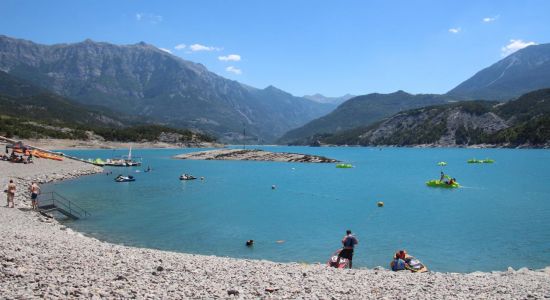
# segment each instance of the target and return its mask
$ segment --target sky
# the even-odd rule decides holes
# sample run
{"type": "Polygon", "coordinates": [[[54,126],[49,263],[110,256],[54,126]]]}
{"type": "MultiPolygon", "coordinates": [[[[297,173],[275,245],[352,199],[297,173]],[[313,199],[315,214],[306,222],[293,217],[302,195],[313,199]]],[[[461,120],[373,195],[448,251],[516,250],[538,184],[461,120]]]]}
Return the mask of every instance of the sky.
{"type": "Polygon", "coordinates": [[[114,1],[70,0],[48,1],[0,0],[0,34],[34,41],[42,44],[73,43],[89,39],[116,44],[133,44],[144,41],[184,59],[203,64],[211,71],[227,78],[260,88],[272,85],[298,96],[319,93],[328,96],[340,96],[348,93],[358,95],[376,92],[385,93],[403,90],[412,93],[444,93],[484,68],[525,46],[550,42],[550,0],[498,1],[419,0],[415,1],[369,0],[204,0],[168,1],[118,0],[114,1]]]}

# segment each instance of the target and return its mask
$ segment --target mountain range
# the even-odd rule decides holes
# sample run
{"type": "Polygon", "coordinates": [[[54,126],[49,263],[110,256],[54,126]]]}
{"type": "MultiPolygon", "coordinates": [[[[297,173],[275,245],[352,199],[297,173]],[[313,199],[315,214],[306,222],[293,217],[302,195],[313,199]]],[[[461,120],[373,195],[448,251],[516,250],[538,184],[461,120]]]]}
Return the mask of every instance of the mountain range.
{"type": "Polygon", "coordinates": [[[528,93],[516,99],[504,103],[493,101],[467,101],[419,108],[398,113],[391,117],[370,126],[340,132],[333,134],[316,136],[312,138],[321,143],[341,145],[390,145],[405,146],[424,145],[449,147],[486,144],[508,147],[550,147],[550,89],[544,89],[528,93]]]}
{"type": "Polygon", "coordinates": [[[398,92],[387,94],[382,94],[376,93],[355,97],[338,106],[334,111],[324,116],[310,122],[303,126],[288,132],[278,140],[281,143],[292,143],[320,133],[332,133],[350,129],[361,126],[365,126],[373,123],[400,111],[420,107],[445,103],[456,99],[445,95],[427,94],[412,95],[403,91],[396,91],[398,92]]]}
{"type": "Polygon", "coordinates": [[[550,88],[550,44],[528,46],[508,56],[496,63],[482,70],[444,95],[426,95],[420,94],[414,95],[401,91],[388,94],[380,94],[376,93],[355,97],[343,103],[330,113],[308,123],[303,126],[289,131],[279,139],[279,143],[302,144],[311,142],[314,136],[327,135],[357,127],[363,127],[368,126],[401,111],[431,105],[468,100],[495,100],[504,101],[516,98],[525,93],[539,89],[550,88]]]}
{"type": "Polygon", "coordinates": [[[0,35],[0,70],[28,81],[38,86],[83,104],[106,107],[111,110],[148,119],[160,124],[195,129],[215,135],[223,141],[239,141],[244,130],[249,138],[261,142],[270,142],[292,128],[298,127],[329,112],[334,106],[294,96],[271,86],[264,89],[257,89],[222,77],[208,71],[203,65],[184,60],[143,42],[132,45],[116,45],[88,40],[80,43],[68,44],[44,45],[0,35]]]}
{"type": "Polygon", "coordinates": [[[447,95],[454,96],[458,96],[471,99],[498,100],[509,100],[531,91],[550,87],[550,44],[542,44],[540,45],[533,45],[520,50],[508,56],[494,64],[480,71],[470,78],[448,92],[447,95]]]}
{"type": "Polygon", "coordinates": [[[355,95],[347,94],[343,96],[337,97],[327,97],[321,94],[317,93],[318,94],[310,95],[306,95],[302,97],[310,100],[321,103],[332,104],[336,106],[354,97],[355,97],[355,95]]]}
{"type": "Polygon", "coordinates": [[[358,96],[326,97],[319,94],[296,97],[273,86],[260,89],[227,79],[208,71],[203,65],[187,61],[143,42],[131,45],[116,45],[88,40],[72,44],[44,45],[0,35],[0,71],[4,72],[0,78],[9,83],[9,76],[23,80],[46,96],[25,95],[27,89],[8,84],[4,85],[4,103],[20,96],[19,103],[27,103],[27,107],[56,106],[71,111],[86,110],[87,122],[97,122],[101,126],[128,126],[128,121],[133,124],[141,123],[165,125],[191,129],[213,135],[223,142],[241,142],[245,139],[259,143],[273,142],[302,144],[319,136],[333,136],[356,129],[361,130],[395,114],[407,110],[468,100],[511,100],[529,91],[550,87],[550,44],[536,45],[525,48],[484,69],[445,94],[410,94],[403,91],[387,94],[376,93],[358,96]]]}
{"type": "Polygon", "coordinates": [[[79,139],[84,140],[95,139],[124,142],[156,142],[183,143],[195,145],[198,143],[214,141],[211,137],[184,129],[178,129],[146,123],[143,119],[111,111],[103,107],[95,107],[81,104],[36,86],[29,82],[0,71],[0,136],[24,138],[48,138],[79,139]]]}

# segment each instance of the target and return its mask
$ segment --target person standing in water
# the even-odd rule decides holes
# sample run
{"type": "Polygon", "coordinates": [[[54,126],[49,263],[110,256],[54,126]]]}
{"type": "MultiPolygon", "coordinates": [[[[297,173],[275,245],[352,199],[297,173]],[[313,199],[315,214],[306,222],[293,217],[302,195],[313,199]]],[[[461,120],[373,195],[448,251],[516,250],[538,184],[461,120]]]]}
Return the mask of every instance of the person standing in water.
{"type": "Polygon", "coordinates": [[[344,237],[341,242],[342,242],[343,248],[338,255],[338,258],[345,258],[349,260],[349,264],[350,270],[352,267],[352,260],[353,256],[354,248],[358,243],[358,242],[357,238],[353,235],[352,234],[351,230],[348,229],[345,236],[344,237]]]}

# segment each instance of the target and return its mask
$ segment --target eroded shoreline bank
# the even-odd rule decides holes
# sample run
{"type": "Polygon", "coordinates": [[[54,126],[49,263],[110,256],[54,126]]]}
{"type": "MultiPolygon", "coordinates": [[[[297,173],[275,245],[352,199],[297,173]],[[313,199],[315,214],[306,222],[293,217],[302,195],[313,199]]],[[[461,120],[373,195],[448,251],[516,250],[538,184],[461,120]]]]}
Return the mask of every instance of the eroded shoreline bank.
{"type": "MultiPolygon", "coordinates": [[[[225,298],[237,296],[241,298],[331,298],[344,299],[387,298],[412,298],[431,299],[452,298],[465,299],[478,298],[491,299],[541,298],[550,296],[550,268],[540,271],[522,270],[484,273],[478,272],[467,274],[431,272],[423,274],[397,273],[386,270],[338,270],[319,265],[274,262],[196,255],[115,245],[84,236],[26,209],[15,209],[0,207],[0,294],[7,298],[66,298],[77,297],[132,298],[225,298]]],[[[28,201],[27,181],[35,179],[42,182],[72,178],[102,170],[86,163],[65,160],[61,162],[36,159],[35,164],[28,165],[0,162],[0,177],[4,184],[8,178],[16,178],[19,189],[15,203],[28,201]]]]}

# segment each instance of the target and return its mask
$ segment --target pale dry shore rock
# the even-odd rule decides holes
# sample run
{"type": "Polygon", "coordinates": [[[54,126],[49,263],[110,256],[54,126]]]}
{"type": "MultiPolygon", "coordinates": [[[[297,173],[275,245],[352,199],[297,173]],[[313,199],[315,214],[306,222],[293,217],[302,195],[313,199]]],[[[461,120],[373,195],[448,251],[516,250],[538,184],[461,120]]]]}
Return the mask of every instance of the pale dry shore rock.
{"type": "Polygon", "coordinates": [[[535,271],[525,269],[486,273],[478,272],[467,274],[433,272],[424,274],[396,273],[386,270],[339,270],[316,264],[312,265],[226,258],[222,257],[196,255],[130,247],[106,243],[73,231],[62,224],[23,207],[19,204],[29,196],[26,190],[27,179],[41,178],[45,181],[62,179],[95,172],[101,169],[82,162],[37,160],[33,165],[12,164],[0,161],[0,177],[4,182],[8,178],[18,178],[18,185],[25,185],[25,193],[20,186],[15,209],[0,206],[0,299],[62,298],[117,299],[127,298],[150,299],[199,299],[228,298],[251,299],[434,299],[533,299],[550,298],[550,269],[535,271]]]}
{"type": "Polygon", "coordinates": [[[188,153],[177,155],[173,157],[179,159],[202,160],[240,160],[263,161],[290,162],[330,163],[340,162],[337,160],[321,156],[304,154],[279,152],[272,152],[256,149],[215,149],[217,150],[212,150],[188,153]]]}
{"type": "Polygon", "coordinates": [[[134,149],[141,149],[164,148],[168,149],[189,148],[207,148],[220,147],[224,146],[218,143],[200,142],[176,143],[156,142],[116,142],[93,139],[89,140],[49,139],[41,139],[23,140],[23,143],[33,145],[33,146],[49,150],[85,149],[128,149],[131,147],[134,149]]]}

